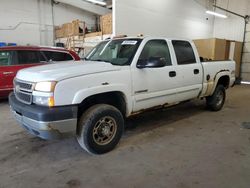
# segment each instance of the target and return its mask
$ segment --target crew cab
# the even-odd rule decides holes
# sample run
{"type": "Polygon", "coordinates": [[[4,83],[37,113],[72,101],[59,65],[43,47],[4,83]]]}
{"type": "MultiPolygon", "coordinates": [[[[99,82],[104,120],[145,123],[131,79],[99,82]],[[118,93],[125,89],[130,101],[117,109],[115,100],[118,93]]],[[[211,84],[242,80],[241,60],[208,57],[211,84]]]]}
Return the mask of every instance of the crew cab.
{"type": "Polygon", "coordinates": [[[124,129],[124,119],[150,109],[165,107],[193,99],[206,99],[206,104],[211,111],[218,111],[222,109],[226,96],[225,90],[232,86],[235,81],[235,61],[201,62],[194,43],[188,40],[148,37],[127,38],[116,38],[104,41],[99,44],[88,54],[83,62],[75,64],[69,63],[55,64],[27,69],[19,71],[15,79],[15,92],[9,95],[10,105],[16,119],[26,130],[35,135],[44,139],[58,138],[62,135],[70,132],[74,132],[81,147],[90,153],[101,154],[110,151],[118,144],[124,129]]]}
{"type": "Polygon", "coordinates": [[[27,46],[9,46],[5,47],[1,47],[0,50],[0,98],[8,98],[9,93],[13,91],[13,80],[16,75],[17,71],[21,69],[30,67],[44,64],[52,61],[56,62],[61,61],[75,60],[76,61],[80,60],[80,57],[74,52],[70,50],[67,50],[63,48],[49,47],[27,46]]]}

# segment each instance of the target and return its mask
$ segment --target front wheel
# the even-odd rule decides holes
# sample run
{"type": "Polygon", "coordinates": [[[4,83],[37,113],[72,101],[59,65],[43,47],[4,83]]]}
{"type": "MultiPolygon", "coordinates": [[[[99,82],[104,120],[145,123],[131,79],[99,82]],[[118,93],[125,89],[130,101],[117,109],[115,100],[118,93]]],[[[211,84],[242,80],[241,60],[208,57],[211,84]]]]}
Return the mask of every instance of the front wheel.
{"type": "Polygon", "coordinates": [[[207,107],[211,110],[213,111],[217,111],[221,110],[224,104],[226,96],[226,92],[224,86],[222,85],[218,85],[215,90],[212,96],[210,96],[206,98],[207,107]]]}
{"type": "Polygon", "coordinates": [[[93,106],[83,113],[78,123],[77,139],[80,146],[88,152],[94,154],[102,154],[111,151],[118,143],[122,135],[124,127],[124,122],[123,117],[120,111],[116,108],[110,105],[103,104],[99,104],[93,106]]]}

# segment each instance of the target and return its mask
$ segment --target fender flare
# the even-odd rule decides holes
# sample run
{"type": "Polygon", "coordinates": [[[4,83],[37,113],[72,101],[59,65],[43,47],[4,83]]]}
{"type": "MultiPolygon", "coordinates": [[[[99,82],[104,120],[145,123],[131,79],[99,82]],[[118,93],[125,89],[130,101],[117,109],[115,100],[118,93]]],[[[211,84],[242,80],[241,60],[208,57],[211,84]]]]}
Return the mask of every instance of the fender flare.
{"type": "Polygon", "coordinates": [[[111,92],[119,92],[123,94],[125,102],[126,102],[126,114],[130,114],[132,111],[132,98],[130,94],[129,96],[129,89],[122,85],[116,84],[112,85],[103,85],[95,87],[90,88],[86,88],[78,91],[74,96],[73,101],[72,99],[72,104],[81,104],[85,99],[94,95],[111,92]]]}
{"type": "Polygon", "coordinates": [[[214,92],[217,86],[219,79],[224,76],[228,76],[230,80],[230,71],[228,70],[222,70],[218,72],[217,72],[214,78],[214,82],[213,80],[214,83],[210,94],[211,96],[214,92]]]}

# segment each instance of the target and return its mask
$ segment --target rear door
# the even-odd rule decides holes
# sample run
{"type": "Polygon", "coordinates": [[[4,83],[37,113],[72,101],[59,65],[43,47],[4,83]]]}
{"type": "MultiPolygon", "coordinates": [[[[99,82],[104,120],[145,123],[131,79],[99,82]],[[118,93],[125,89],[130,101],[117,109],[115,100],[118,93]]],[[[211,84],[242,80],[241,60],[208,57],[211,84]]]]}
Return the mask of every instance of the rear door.
{"type": "Polygon", "coordinates": [[[203,71],[202,66],[198,59],[196,57],[191,43],[187,41],[175,40],[173,40],[172,43],[176,57],[177,64],[176,71],[177,76],[178,86],[176,90],[177,94],[176,96],[178,101],[183,101],[191,99],[198,97],[198,96],[202,89],[203,75],[203,71]]]}

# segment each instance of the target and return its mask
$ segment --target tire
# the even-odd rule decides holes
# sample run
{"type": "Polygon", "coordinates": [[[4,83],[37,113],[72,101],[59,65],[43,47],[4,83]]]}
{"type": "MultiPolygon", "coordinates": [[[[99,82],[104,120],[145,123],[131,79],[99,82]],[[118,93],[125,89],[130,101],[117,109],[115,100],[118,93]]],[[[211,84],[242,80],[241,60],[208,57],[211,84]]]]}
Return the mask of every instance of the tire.
{"type": "Polygon", "coordinates": [[[206,103],[209,110],[210,109],[212,111],[220,111],[222,108],[225,102],[226,97],[226,93],[225,89],[223,85],[218,85],[215,90],[212,96],[207,97],[206,99],[206,103]]]}
{"type": "Polygon", "coordinates": [[[103,104],[99,104],[91,107],[83,113],[78,123],[77,139],[80,146],[90,154],[103,154],[113,150],[120,140],[124,129],[124,120],[122,115],[120,111],[116,108],[110,105],[103,104]]]}

